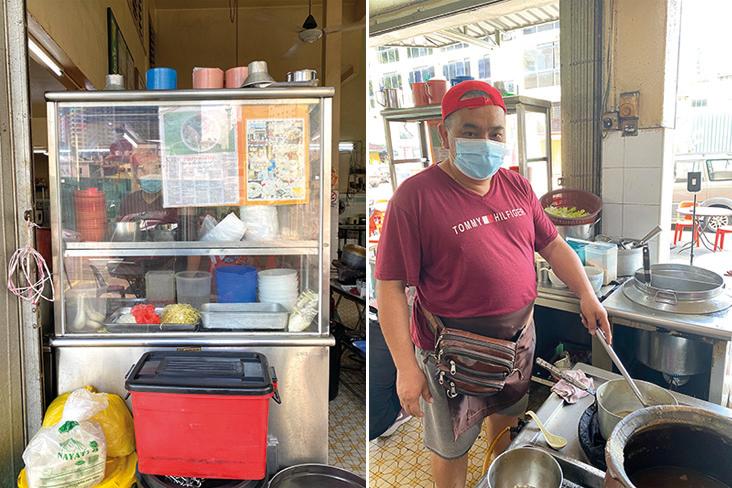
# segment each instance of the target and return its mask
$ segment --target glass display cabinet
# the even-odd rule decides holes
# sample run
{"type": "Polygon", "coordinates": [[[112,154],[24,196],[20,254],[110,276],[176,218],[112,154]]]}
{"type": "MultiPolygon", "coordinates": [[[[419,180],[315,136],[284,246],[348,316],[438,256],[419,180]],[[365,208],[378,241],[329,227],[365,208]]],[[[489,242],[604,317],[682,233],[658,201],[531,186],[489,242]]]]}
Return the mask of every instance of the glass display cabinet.
{"type": "Polygon", "coordinates": [[[290,400],[271,410],[270,426],[280,443],[279,455],[283,464],[327,461],[328,348],[334,343],[329,331],[331,130],[332,88],[297,87],[271,89],[67,92],[46,94],[47,102],[54,276],[57,298],[54,305],[55,333],[49,340],[54,360],[54,383],[59,392],[88,385],[124,396],[124,375],[145,351],[164,348],[185,349],[237,349],[262,351],[277,369],[282,394],[290,400]]]}
{"type": "MultiPolygon", "coordinates": [[[[390,163],[391,180],[394,191],[407,178],[428,166],[446,158],[447,154],[441,145],[437,126],[441,120],[441,105],[429,105],[419,107],[386,109],[381,112],[384,122],[387,157],[390,163]]],[[[504,98],[507,111],[506,125],[507,142],[511,152],[511,161],[506,162],[505,167],[514,166],[521,174],[529,179],[538,196],[552,190],[551,131],[551,102],[522,96],[510,96],[504,98]]]]}

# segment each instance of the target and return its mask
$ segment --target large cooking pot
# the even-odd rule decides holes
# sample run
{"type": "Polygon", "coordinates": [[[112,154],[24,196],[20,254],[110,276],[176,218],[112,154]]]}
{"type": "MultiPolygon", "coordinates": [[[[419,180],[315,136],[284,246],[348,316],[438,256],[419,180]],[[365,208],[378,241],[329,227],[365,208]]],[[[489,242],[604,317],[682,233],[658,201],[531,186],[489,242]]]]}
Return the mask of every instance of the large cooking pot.
{"type": "Polygon", "coordinates": [[[554,457],[543,450],[531,447],[521,447],[504,452],[494,460],[489,469],[487,477],[489,488],[509,488],[522,487],[561,488],[563,484],[563,474],[560,466],[554,457]]]}
{"type": "MultiPolygon", "coordinates": [[[[616,379],[604,383],[597,388],[596,393],[600,431],[604,439],[609,439],[614,428],[623,418],[637,410],[642,409],[643,406],[631,390],[625,379],[616,379]]],[[[667,390],[649,382],[634,380],[647,402],[653,405],[677,405],[677,399],[667,390]]]]}
{"type": "Polygon", "coordinates": [[[631,301],[652,309],[681,314],[707,314],[724,310],[732,305],[732,298],[725,289],[724,279],[721,275],[706,269],[680,264],[657,264],[651,266],[651,282],[646,282],[642,269],[637,271],[633,279],[626,282],[623,286],[623,292],[631,301]]]}
{"type": "Polygon", "coordinates": [[[668,332],[639,330],[636,345],[637,359],[648,367],[674,377],[684,377],[704,373],[710,368],[710,359],[712,352],[712,345],[698,340],[673,335],[668,332]]]}
{"type": "Polygon", "coordinates": [[[348,471],[331,466],[320,464],[301,464],[284,469],[276,474],[271,480],[268,486],[270,488],[355,488],[366,487],[366,481],[362,478],[348,471]]]}
{"type": "Polygon", "coordinates": [[[585,240],[591,240],[594,235],[594,230],[595,226],[599,221],[599,219],[592,223],[585,224],[569,225],[555,224],[559,235],[566,239],[567,237],[585,240]]]}
{"type": "Polygon", "coordinates": [[[606,446],[605,454],[607,466],[604,488],[644,488],[648,487],[703,488],[732,487],[732,464],[729,459],[732,446],[732,419],[720,416],[700,408],[684,406],[659,406],[638,410],[621,421],[614,430],[606,446]]]}

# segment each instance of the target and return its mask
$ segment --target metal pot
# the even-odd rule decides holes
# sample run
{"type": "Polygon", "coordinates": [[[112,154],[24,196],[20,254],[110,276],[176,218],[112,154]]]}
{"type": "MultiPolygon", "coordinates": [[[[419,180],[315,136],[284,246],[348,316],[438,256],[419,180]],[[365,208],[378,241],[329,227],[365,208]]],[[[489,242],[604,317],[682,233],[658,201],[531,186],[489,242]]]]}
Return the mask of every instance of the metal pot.
{"type": "Polygon", "coordinates": [[[559,235],[565,238],[570,237],[585,240],[591,240],[594,235],[594,227],[599,221],[599,219],[593,223],[577,225],[556,225],[559,235]]]}
{"type": "Polygon", "coordinates": [[[560,466],[554,457],[541,449],[530,447],[521,447],[504,452],[496,458],[490,466],[487,477],[489,488],[513,488],[521,486],[548,488],[559,488],[563,486],[563,474],[560,466]]]}
{"type": "Polygon", "coordinates": [[[135,242],[141,240],[141,230],[139,221],[130,221],[128,222],[118,222],[114,224],[114,230],[112,236],[111,241],[116,242],[135,242]]]}
{"type": "Polygon", "coordinates": [[[707,314],[724,310],[732,306],[732,298],[725,291],[723,277],[712,271],[696,267],[680,264],[657,264],[651,266],[651,281],[646,283],[642,270],[637,271],[633,280],[626,282],[623,287],[623,293],[634,302],[652,309],[681,314],[707,314]]]}
{"type": "Polygon", "coordinates": [[[617,252],[617,276],[633,276],[637,270],[643,267],[643,248],[641,247],[629,249],[619,248],[617,252]]]}
{"type": "Polygon", "coordinates": [[[312,69],[303,69],[287,73],[287,82],[307,82],[312,81],[317,79],[317,71],[312,69]]]}
{"type": "Polygon", "coordinates": [[[732,487],[732,465],[729,461],[729,450],[732,445],[732,420],[699,408],[684,406],[657,406],[637,411],[623,419],[615,428],[606,446],[605,453],[607,467],[604,488],[631,488],[647,486],[642,479],[652,480],[652,486],[695,487],[732,487]],[[680,484],[680,474],[686,477],[686,484],[680,484]]]}
{"type": "Polygon", "coordinates": [[[301,464],[284,469],[276,474],[271,480],[269,484],[269,488],[353,488],[366,487],[366,481],[362,478],[352,473],[336,467],[320,464],[301,464]]]}
{"type": "Polygon", "coordinates": [[[343,249],[340,260],[345,265],[355,269],[365,269],[366,261],[366,251],[364,247],[353,244],[347,244],[343,249]]]}
{"type": "Polygon", "coordinates": [[[639,330],[636,345],[637,358],[645,365],[653,369],[674,377],[690,376],[706,372],[710,368],[709,361],[712,351],[712,345],[698,340],[673,335],[668,332],[639,330]]]}
{"type": "MultiPolygon", "coordinates": [[[[597,388],[596,394],[600,431],[604,439],[609,439],[614,428],[623,418],[635,411],[643,408],[643,406],[631,390],[625,379],[618,379],[605,382],[597,388]]],[[[643,381],[634,380],[645,399],[654,405],[677,405],[677,400],[669,391],[654,384],[643,381]]]]}

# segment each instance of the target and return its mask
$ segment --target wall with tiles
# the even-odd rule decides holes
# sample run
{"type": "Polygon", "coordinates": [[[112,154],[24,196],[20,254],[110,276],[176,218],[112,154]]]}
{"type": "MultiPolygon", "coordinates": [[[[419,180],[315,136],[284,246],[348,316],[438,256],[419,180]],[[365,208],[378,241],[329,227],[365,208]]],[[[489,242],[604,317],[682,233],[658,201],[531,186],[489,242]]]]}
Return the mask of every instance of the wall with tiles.
{"type": "MultiPolygon", "coordinates": [[[[617,237],[640,238],[656,225],[660,225],[665,229],[670,229],[672,208],[673,171],[672,144],[673,131],[668,128],[640,129],[638,136],[623,137],[619,131],[610,131],[603,141],[602,160],[602,198],[604,203],[601,224],[603,234],[617,237]]],[[[651,243],[651,257],[654,262],[665,261],[669,256],[669,233],[663,233],[651,243]]]]}

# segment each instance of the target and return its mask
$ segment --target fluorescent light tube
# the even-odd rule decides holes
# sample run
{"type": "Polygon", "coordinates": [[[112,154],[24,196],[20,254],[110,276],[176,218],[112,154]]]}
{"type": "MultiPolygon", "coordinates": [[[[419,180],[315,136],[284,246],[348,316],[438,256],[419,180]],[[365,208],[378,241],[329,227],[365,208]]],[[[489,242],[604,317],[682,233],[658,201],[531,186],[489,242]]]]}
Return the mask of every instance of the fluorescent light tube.
{"type": "Polygon", "coordinates": [[[58,76],[60,77],[63,73],[62,68],[39,46],[30,38],[28,38],[28,43],[29,49],[35,56],[58,76]]]}

